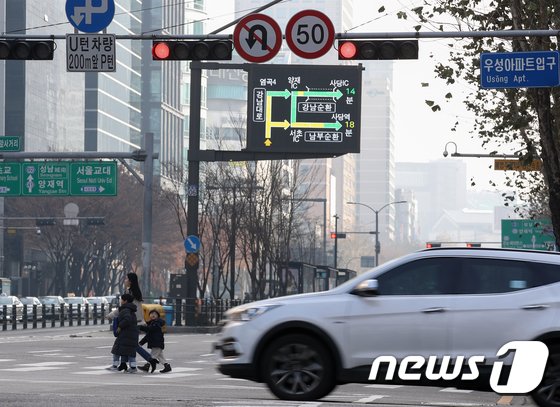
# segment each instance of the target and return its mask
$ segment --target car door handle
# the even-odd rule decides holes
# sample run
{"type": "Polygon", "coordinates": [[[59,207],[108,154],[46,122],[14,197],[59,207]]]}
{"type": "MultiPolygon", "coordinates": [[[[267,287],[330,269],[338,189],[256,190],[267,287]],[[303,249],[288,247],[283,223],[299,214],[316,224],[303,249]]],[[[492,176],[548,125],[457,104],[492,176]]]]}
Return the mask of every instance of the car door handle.
{"type": "Polygon", "coordinates": [[[444,312],[445,310],[445,308],[441,307],[433,307],[431,308],[423,309],[422,312],[425,313],[433,313],[444,312]]]}
{"type": "Polygon", "coordinates": [[[551,307],[547,304],[536,304],[532,305],[526,305],[522,307],[522,309],[527,310],[541,310],[551,307]]]}

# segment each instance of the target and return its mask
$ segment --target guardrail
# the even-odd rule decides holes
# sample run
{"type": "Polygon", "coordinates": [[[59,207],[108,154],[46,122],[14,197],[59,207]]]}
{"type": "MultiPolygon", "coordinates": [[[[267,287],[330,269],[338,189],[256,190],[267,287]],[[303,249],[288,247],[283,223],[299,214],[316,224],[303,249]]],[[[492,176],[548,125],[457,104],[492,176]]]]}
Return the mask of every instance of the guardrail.
{"type": "MultiPolygon", "coordinates": [[[[15,305],[11,306],[6,305],[0,306],[0,324],[1,331],[23,329],[51,328],[68,326],[93,325],[107,325],[110,321],[105,317],[116,307],[112,305],[70,305],[66,307],[57,307],[53,304],[40,306],[34,305],[31,312],[27,312],[27,307],[18,310],[15,305]]],[[[195,318],[194,326],[217,326],[224,317],[224,312],[233,307],[250,301],[222,299],[204,299],[197,300],[194,312],[195,318]]],[[[167,300],[167,305],[162,305],[166,315],[161,315],[168,326],[186,326],[187,302],[183,299],[167,300]]],[[[146,305],[157,305],[146,302],[146,305]]]]}

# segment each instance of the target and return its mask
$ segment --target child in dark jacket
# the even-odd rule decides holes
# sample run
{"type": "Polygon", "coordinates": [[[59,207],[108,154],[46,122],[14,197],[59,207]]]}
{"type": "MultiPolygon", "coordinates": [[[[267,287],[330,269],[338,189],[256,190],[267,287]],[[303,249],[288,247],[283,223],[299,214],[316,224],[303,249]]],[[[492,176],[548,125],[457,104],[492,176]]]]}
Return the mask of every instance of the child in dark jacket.
{"type": "Polygon", "coordinates": [[[111,353],[113,354],[113,367],[117,366],[120,358],[120,364],[116,370],[131,373],[136,373],[137,369],[136,364],[136,349],[138,342],[139,335],[136,318],[136,305],[133,304],[134,298],[131,294],[123,294],[121,297],[121,305],[119,308],[117,333],[111,353]],[[130,369],[127,369],[126,360],[128,360],[130,369]]]}
{"type": "MultiPolygon", "coordinates": [[[[172,370],[170,365],[165,358],[163,353],[164,345],[164,339],[163,326],[165,325],[165,321],[161,319],[158,311],[154,309],[150,311],[149,316],[150,320],[148,321],[146,326],[139,326],[140,330],[147,332],[145,336],[140,342],[140,346],[146,343],[151,350],[151,355],[152,359],[156,359],[159,363],[163,363],[164,367],[159,373],[166,373],[172,370]]],[[[138,368],[147,372],[151,365],[151,374],[156,369],[154,364],[147,363],[143,366],[138,368]]]]}

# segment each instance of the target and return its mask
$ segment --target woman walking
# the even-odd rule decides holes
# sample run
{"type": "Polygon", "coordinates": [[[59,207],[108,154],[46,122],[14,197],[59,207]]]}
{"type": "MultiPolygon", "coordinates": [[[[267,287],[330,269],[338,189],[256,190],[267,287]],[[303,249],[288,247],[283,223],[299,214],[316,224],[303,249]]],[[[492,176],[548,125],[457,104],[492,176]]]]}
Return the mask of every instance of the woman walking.
{"type": "MultiPolygon", "coordinates": [[[[124,283],[125,285],[125,293],[133,296],[133,304],[135,304],[137,308],[136,316],[138,325],[145,325],[144,316],[142,307],[143,299],[142,293],[139,284],[137,274],[131,272],[126,275],[124,283]]],[[[152,368],[152,372],[154,370],[158,361],[151,357],[150,353],[138,344],[135,351],[150,364],[152,368]]],[[[118,310],[114,310],[107,317],[112,318],[118,316],[118,310]]]]}

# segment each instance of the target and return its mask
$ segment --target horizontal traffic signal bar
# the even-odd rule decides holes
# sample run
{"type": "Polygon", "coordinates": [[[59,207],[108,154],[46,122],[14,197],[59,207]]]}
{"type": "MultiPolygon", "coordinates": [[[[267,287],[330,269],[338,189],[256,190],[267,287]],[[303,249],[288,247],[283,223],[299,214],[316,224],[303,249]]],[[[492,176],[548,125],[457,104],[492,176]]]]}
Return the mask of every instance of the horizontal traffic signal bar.
{"type": "Polygon", "coordinates": [[[53,60],[55,46],[54,41],[38,40],[0,40],[0,60],[53,60]]]}
{"type": "Polygon", "coordinates": [[[191,40],[189,41],[153,41],[152,48],[152,52],[153,60],[232,60],[233,42],[229,40],[195,41],[191,40]]]}
{"type": "Polygon", "coordinates": [[[418,59],[418,40],[338,40],[338,60],[384,60],[407,59],[418,59]]]}

